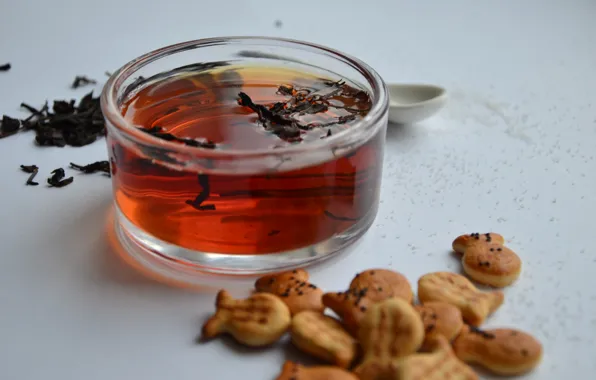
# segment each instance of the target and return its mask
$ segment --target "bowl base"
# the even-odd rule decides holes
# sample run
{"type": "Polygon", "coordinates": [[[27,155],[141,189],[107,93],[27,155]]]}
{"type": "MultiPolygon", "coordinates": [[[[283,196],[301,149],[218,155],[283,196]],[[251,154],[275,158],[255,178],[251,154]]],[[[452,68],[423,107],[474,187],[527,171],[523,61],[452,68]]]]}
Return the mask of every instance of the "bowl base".
{"type": "Polygon", "coordinates": [[[120,253],[123,259],[137,269],[154,278],[173,285],[188,287],[214,285],[214,279],[223,276],[243,277],[253,276],[305,267],[328,259],[341,252],[361,238],[364,233],[369,229],[376,215],[376,209],[372,209],[355,224],[348,229],[322,242],[302,248],[290,251],[256,255],[246,254],[229,254],[202,252],[191,250],[166,242],[151,235],[140,229],[128,220],[116,205],[114,216],[114,228],[119,241],[124,249],[120,253]]]}

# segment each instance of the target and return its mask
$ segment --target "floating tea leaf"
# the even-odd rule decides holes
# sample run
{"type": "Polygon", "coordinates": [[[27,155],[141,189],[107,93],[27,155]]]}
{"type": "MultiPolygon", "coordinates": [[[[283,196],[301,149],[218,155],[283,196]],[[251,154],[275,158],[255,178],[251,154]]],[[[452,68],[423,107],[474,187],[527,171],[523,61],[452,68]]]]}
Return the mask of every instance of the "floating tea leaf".
{"type": "Polygon", "coordinates": [[[148,129],[142,127],[138,128],[138,129],[151,135],[158,138],[168,141],[173,141],[182,143],[189,146],[198,147],[209,149],[216,149],[216,145],[212,140],[200,141],[195,139],[187,138],[180,138],[170,133],[164,132],[163,127],[155,126],[148,129]]]}
{"type": "Polygon", "coordinates": [[[10,70],[11,68],[11,64],[9,63],[4,64],[0,65],[0,72],[2,71],[6,71],[5,72],[10,70]]]}
{"type": "MultiPolygon", "coordinates": [[[[245,92],[238,93],[238,104],[249,108],[258,115],[259,121],[265,129],[275,134],[280,138],[289,142],[302,142],[301,131],[307,131],[317,128],[326,127],[346,123],[356,119],[356,114],[368,112],[370,110],[347,107],[331,104],[328,99],[340,95],[345,98],[360,100],[362,98],[368,101],[370,97],[363,91],[357,91],[346,85],[344,80],[337,81],[324,81],[325,88],[314,92],[309,89],[295,87],[291,85],[280,85],[276,91],[277,95],[291,96],[287,101],[274,103],[268,106],[255,103],[245,92]],[[328,122],[314,122],[303,124],[295,116],[311,115],[326,113],[331,108],[343,109],[351,114],[339,116],[328,122]]],[[[329,130],[327,137],[330,136],[331,130],[329,130]]]]}
{"type": "Polygon", "coordinates": [[[209,198],[210,194],[210,190],[209,177],[204,174],[198,174],[198,182],[201,187],[201,191],[194,200],[186,200],[185,203],[200,211],[207,211],[207,210],[211,211],[216,210],[215,204],[203,204],[209,198]]]}

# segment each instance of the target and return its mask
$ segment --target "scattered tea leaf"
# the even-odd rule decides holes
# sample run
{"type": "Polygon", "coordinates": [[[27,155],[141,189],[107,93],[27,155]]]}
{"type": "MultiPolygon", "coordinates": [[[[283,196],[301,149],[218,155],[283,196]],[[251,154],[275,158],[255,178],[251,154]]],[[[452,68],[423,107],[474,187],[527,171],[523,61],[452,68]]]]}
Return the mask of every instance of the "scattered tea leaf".
{"type": "Polygon", "coordinates": [[[20,168],[26,173],[33,173],[39,169],[36,165],[20,165],[20,168]]]}
{"type": "Polygon", "coordinates": [[[9,63],[4,64],[0,65],[0,72],[5,72],[10,70],[11,68],[11,64],[9,63]]]}
{"type": "Polygon", "coordinates": [[[62,147],[67,145],[72,146],[84,146],[93,142],[98,138],[105,135],[105,122],[100,107],[99,97],[93,97],[93,90],[82,98],[76,107],[74,99],[68,100],[55,100],[51,111],[46,103],[40,110],[23,102],[20,106],[30,112],[30,116],[21,121],[21,130],[34,130],[36,134],[35,140],[39,146],[49,146],[62,147]]]}
{"type": "Polygon", "coordinates": [[[32,181],[38,173],[38,167],[35,165],[20,165],[21,169],[26,173],[31,173],[26,182],[26,185],[35,186],[36,186],[40,183],[37,182],[32,181]]]}
{"type": "Polygon", "coordinates": [[[65,179],[65,174],[64,169],[60,168],[58,168],[51,172],[52,176],[50,176],[47,180],[48,184],[52,187],[58,187],[60,188],[68,185],[73,182],[74,178],[73,177],[69,177],[65,179]]]}
{"type": "Polygon", "coordinates": [[[10,116],[4,115],[3,116],[0,122],[0,138],[2,138],[13,134],[17,132],[21,126],[21,121],[17,119],[9,117],[10,116]]]}
{"type": "MultiPolygon", "coordinates": [[[[41,111],[23,102],[20,106],[23,108],[24,108],[29,111],[29,112],[33,115],[29,117],[29,119],[34,115],[42,114],[41,113],[41,111]]],[[[44,107],[47,106],[47,101],[46,104],[44,107]]]]}
{"type": "Polygon", "coordinates": [[[83,76],[76,76],[71,86],[71,88],[76,89],[80,87],[92,84],[96,84],[97,82],[96,80],[88,78],[89,77],[83,76]]]}
{"type": "Polygon", "coordinates": [[[75,106],[74,108],[75,101],[71,99],[70,103],[63,100],[55,100],[53,104],[53,112],[57,114],[70,114],[75,112],[75,106]]]}
{"type": "MultiPolygon", "coordinates": [[[[47,100],[41,108],[34,107],[24,102],[19,106],[29,112],[29,116],[21,120],[4,115],[0,120],[0,138],[7,137],[21,131],[35,130],[35,142],[40,146],[49,146],[62,147],[67,145],[74,146],[82,146],[92,143],[98,138],[105,135],[105,123],[100,107],[100,97],[94,97],[92,91],[80,99],[77,106],[75,99],[65,100],[54,100],[50,110],[47,100]]],[[[65,187],[74,181],[73,177],[65,178],[64,169],[60,168],[53,171],[51,176],[46,180],[51,187],[65,187]]],[[[88,173],[99,171],[110,175],[110,166],[108,161],[99,161],[91,164],[82,166],[71,164],[72,168],[88,173]]],[[[37,186],[38,182],[32,181],[39,172],[39,168],[35,165],[21,165],[21,170],[30,174],[26,184],[32,186],[37,186]]],[[[76,88],[88,84],[94,84],[95,80],[82,76],[77,76],[71,87],[76,88]]],[[[10,69],[10,64],[0,66],[4,70],[10,69]]]]}

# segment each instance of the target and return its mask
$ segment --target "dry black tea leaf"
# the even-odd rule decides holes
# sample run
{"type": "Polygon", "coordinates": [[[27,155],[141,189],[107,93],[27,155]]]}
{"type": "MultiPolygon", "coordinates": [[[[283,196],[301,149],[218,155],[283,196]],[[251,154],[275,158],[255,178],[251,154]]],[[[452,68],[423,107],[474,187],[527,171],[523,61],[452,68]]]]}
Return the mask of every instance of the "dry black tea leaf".
{"type": "Polygon", "coordinates": [[[70,103],[63,100],[55,100],[53,104],[53,112],[57,114],[70,114],[75,112],[75,106],[74,108],[75,101],[71,99],[70,103]]]}
{"type": "MultiPolygon", "coordinates": [[[[31,119],[33,116],[38,115],[42,113],[42,111],[35,108],[23,102],[22,102],[20,106],[20,107],[24,108],[32,114],[27,120],[31,119]]],[[[44,110],[47,106],[47,101],[46,103],[42,109],[44,113],[46,111],[44,110]]]]}
{"type": "Polygon", "coordinates": [[[71,86],[71,88],[76,89],[83,86],[97,83],[97,81],[93,79],[91,79],[85,76],[76,76],[71,86]]]}
{"type": "Polygon", "coordinates": [[[0,72],[5,72],[10,70],[11,68],[11,64],[9,63],[4,64],[0,65],[0,72]]]}
{"type": "Polygon", "coordinates": [[[35,140],[39,146],[49,146],[62,147],[67,145],[72,146],[84,146],[93,142],[98,138],[105,135],[105,122],[100,107],[99,97],[93,97],[93,91],[82,97],[77,106],[75,100],[54,100],[51,111],[46,103],[40,110],[23,102],[20,106],[30,112],[30,116],[22,121],[22,130],[34,130],[36,134],[35,140]]]}
{"type": "Polygon", "coordinates": [[[38,171],[39,168],[35,165],[20,165],[20,168],[26,173],[32,173],[38,171]]]}
{"type": "Polygon", "coordinates": [[[35,165],[21,165],[20,167],[23,172],[31,174],[30,175],[26,181],[26,185],[35,186],[36,186],[40,183],[32,181],[38,173],[38,167],[35,165]]]}
{"type": "Polygon", "coordinates": [[[58,168],[51,172],[52,176],[50,176],[47,180],[48,184],[52,187],[60,187],[58,188],[64,187],[68,185],[73,182],[74,178],[73,177],[69,177],[65,179],[65,174],[64,169],[60,168],[58,168]]]}
{"type": "Polygon", "coordinates": [[[50,181],[57,182],[61,180],[65,177],[65,173],[64,169],[60,168],[56,169],[51,172],[52,176],[47,180],[50,181]]]}
{"type": "Polygon", "coordinates": [[[4,115],[3,116],[0,122],[0,138],[5,137],[11,135],[15,133],[20,129],[21,125],[21,121],[17,119],[9,117],[10,116],[4,115]]]}

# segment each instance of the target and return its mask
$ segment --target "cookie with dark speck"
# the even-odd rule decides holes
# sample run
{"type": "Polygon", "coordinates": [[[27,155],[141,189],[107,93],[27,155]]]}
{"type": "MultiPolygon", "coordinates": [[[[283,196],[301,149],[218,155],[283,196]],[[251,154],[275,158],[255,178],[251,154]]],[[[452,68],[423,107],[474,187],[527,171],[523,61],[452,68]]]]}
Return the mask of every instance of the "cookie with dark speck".
{"type": "Polygon", "coordinates": [[[358,290],[359,291],[366,290],[366,296],[374,302],[382,301],[389,298],[396,297],[403,299],[410,303],[413,301],[413,292],[410,284],[405,276],[398,272],[386,269],[369,269],[357,274],[351,282],[349,288],[358,290]]]}
{"type": "Polygon", "coordinates": [[[454,352],[459,359],[467,363],[479,365],[498,375],[513,376],[524,374],[534,369],[541,361],[543,353],[543,347],[537,339],[529,334],[515,329],[504,328],[481,330],[465,327],[453,343],[454,352]]]}
{"type": "Polygon", "coordinates": [[[322,302],[323,291],[315,285],[308,282],[309,278],[308,272],[303,269],[297,269],[263,276],[256,280],[255,285],[255,289],[259,292],[265,292],[274,294],[280,297],[288,307],[293,316],[301,311],[310,310],[320,312],[324,311],[324,306],[322,302]]]}

